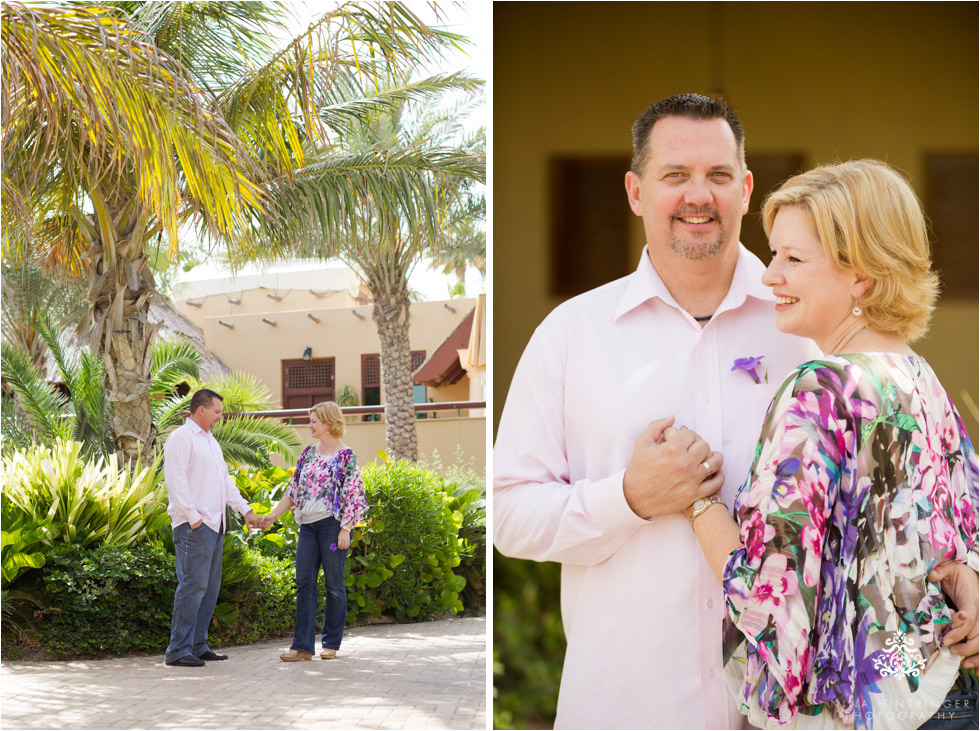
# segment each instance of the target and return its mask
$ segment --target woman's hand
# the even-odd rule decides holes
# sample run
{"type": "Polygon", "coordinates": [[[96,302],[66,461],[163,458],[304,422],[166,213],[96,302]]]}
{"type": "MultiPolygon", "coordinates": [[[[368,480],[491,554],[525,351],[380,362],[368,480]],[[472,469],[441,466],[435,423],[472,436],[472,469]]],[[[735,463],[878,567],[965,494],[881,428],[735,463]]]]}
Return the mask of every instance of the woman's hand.
{"type": "Polygon", "coordinates": [[[342,550],[346,550],[350,545],[350,529],[342,528],[339,533],[337,544],[338,549],[342,550]]]}
{"type": "Polygon", "coordinates": [[[964,658],[960,663],[963,668],[978,668],[978,650],[980,650],[980,625],[978,621],[978,582],[977,573],[964,564],[952,561],[935,567],[927,578],[940,584],[941,589],[950,599],[955,606],[957,611],[952,612],[953,623],[944,636],[942,644],[949,647],[951,652],[964,658]]]}

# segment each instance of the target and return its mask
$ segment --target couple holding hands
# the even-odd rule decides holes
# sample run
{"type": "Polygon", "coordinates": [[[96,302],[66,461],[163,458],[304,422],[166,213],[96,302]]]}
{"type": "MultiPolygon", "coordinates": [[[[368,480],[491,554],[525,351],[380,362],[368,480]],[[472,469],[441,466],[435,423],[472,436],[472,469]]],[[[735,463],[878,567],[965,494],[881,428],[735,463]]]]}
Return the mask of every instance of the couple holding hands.
{"type": "Polygon", "coordinates": [[[200,390],[191,397],[189,419],[166,440],[164,468],[175,547],[178,584],[175,594],[170,642],[164,659],[168,665],[196,667],[228,656],[215,653],[207,646],[207,629],[213,614],[220,586],[225,504],[242,513],[249,528],[267,529],[287,510],[292,509],[299,529],[296,552],[296,623],[292,645],[280,658],[285,662],[312,660],[315,649],[318,574],[322,565],[327,591],[326,611],[323,617],[320,659],[334,659],[340,647],[346,620],[344,570],[351,529],[369,509],[354,452],[340,440],[346,427],[340,408],[333,402],[318,403],[309,411],[309,433],[316,441],[302,452],[287,491],[269,514],[257,517],[231,480],[220,447],[210,431],[222,414],[222,397],[211,390],[200,390]]]}

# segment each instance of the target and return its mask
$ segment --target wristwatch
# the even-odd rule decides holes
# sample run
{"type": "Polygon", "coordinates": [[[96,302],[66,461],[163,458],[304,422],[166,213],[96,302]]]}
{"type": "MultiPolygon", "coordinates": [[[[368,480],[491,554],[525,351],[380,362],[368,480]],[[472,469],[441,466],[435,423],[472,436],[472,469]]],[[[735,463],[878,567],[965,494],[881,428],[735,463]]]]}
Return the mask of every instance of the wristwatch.
{"type": "Polygon", "coordinates": [[[713,495],[705,498],[700,498],[692,504],[692,512],[690,516],[690,521],[693,528],[695,518],[697,517],[707,510],[710,506],[716,503],[723,503],[722,499],[716,495],[713,495]]]}

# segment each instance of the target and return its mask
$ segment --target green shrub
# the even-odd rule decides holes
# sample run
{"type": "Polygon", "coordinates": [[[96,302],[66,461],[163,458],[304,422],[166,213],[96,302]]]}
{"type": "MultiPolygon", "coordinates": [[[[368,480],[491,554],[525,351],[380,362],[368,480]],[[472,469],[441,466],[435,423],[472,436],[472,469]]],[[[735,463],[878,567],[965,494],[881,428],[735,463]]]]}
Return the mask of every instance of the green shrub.
{"type": "Polygon", "coordinates": [[[141,545],[133,548],[109,547],[86,551],[66,551],[50,555],[43,573],[48,608],[43,621],[37,623],[38,637],[55,657],[83,654],[100,655],[123,655],[133,652],[159,652],[165,649],[169,639],[171,614],[176,583],[174,558],[161,547],[141,545]]]}
{"type": "MultiPolygon", "coordinates": [[[[57,657],[79,655],[123,655],[134,652],[162,652],[168,644],[174,592],[176,588],[175,559],[164,548],[144,544],[129,549],[112,547],[52,554],[43,572],[45,610],[43,619],[35,624],[37,635],[48,651],[57,657]]],[[[291,562],[261,555],[226,535],[223,547],[223,581],[209,635],[213,644],[244,644],[292,630],[295,600],[291,562]]]]}
{"type": "MultiPolygon", "coordinates": [[[[440,476],[422,466],[406,462],[393,462],[383,465],[368,465],[361,470],[370,509],[365,522],[354,529],[344,577],[348,588],[348,624],[361,618],[389,613],[400,619],[427,618],[463,609],[460,593],[465,587],[472,592],[471,607],[477,611],[485,605],[485,557],[486,523],[484,492],[479,489],[445,482],[440,476]]],[[[292,472],[278,467],[256,472],[240,471],[235,476],[236,484],[258,514],[266,514],[286,490],[292,472]]],[[[267,534],[252,533],[245,541],[268,556],[294,560],[298,528],[288,511],[267,534]]]]}
{"type": "Polygon", "coordinates": [[[452,498],[447,495],[441,477],[419,465],[404,460],[379,465],[371,464],[362,469],[368,503],[371,507],[366,525],[355,528],[347,563],[348,615],[350,623],[362,615],[376,616],[389,611],[399,619],[423,619],[438,616],[449,610],[462,611],[459,593],[465,585],[465,579],[452,571],[460,562],[457,532],[463,521],[462,513],[449,509],[452,498]]]}
{"type": "Polygon", "coordinates": [[[271,635],[277,635],[292,629],[295,617],[295,588],[293,559],[262,555],[260,551],[242,544],[234,533],[226,533],[223,540],[222,582],[212,624],[212,636],[225,643],[246,644],[271,635]]]}
{"type": "Polygon", "coordinates": [[[5,588],[25,571],[42,566],[45,553],[65,547],[86,548],[109,545],[129,546],[154,534],[169,522],[165,507],[165,488],[156,463],[132,472],[113,455],[108,458],[85,458],[80,442],[58,440],[52,448],[40,446],[5,456],[0,461],[0,482],[3,486],[2,498],[3,536],[2,546],[3,580],[5,588]]]}
{"type": "Polygon", "coordinates": [[[560,616],[560,565],[555,563],[540,563],[507,558],[494,551],[494,619],[493,626],[494,664],[493,715],[495,728],[553,728],[562,666],[566,644],[560,616]]]}

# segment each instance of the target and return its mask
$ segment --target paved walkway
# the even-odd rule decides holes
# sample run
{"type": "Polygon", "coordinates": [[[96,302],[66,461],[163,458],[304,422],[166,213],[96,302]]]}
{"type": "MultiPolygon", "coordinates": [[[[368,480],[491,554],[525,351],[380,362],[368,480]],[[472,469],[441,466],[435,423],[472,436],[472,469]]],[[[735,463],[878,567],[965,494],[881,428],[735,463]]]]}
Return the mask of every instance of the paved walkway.
{"type": "Polygon", "coordinates": [[[162,655],[121,659],[61,662],[3,662],[0,668],[0,728],[5,729],[404,729],[486,729],[486,618],[460,618],[414,624],[366,626],[348,629],[337,660],[284,663],[277,656],[290,645],[288,638],[249,646],[224,648],[228,661],[207,663],[205,668],[181,668],[165,666],[162,655]]]}

